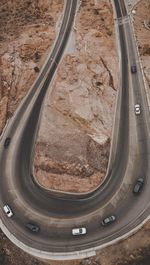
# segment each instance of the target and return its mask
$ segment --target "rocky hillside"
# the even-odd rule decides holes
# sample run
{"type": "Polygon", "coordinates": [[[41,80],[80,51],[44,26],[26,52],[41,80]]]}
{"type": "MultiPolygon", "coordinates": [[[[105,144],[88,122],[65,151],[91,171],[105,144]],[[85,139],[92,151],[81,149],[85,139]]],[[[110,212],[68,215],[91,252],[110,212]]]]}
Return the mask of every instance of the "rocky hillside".
{"type": "Polygon", "coordinates": [[[44,60],[45,53],[51,45],[55,37],[55,24],[62,11],[63,5],[62,0],[50,1],[37,0],[29,1],[18,0],[12,1],[10,0],[6,1],[2,0],[0,3],[0,132],[1,132],[8,118],[12,115],[19,103],[33,83],[44,60]]]}
{"type": "Polygon", "coordinates": [[[83,0],[77,15],[73,33],[70,40],[68,47],[61,63],[58,68],[55,78],[47,98],[45,102],[39,135],[36,148],[35,165],[34,174],[40,184],[48,188],[56,189],[75,192],[82,192],[90,190],[96,187],[102,181],[105,176],[108,162],[111,134],[115,105],[118,76],[118,63],[117,54],[115,48],[115,39],[112,7],[109,1],[105,1],[83,0]]]}
{"type": "Polygon", "coordinates": [[[143,68],[145,74],[145,78],[146,78],[149,97],[150,99],[150,2],[146,0],[141,1],[143,2],[139,2],[135,9],[136,13],[134,17],[133,15],[134,22],[134,26],[135,28],[138,45],[139,51],[141,56],[143,68]]]}

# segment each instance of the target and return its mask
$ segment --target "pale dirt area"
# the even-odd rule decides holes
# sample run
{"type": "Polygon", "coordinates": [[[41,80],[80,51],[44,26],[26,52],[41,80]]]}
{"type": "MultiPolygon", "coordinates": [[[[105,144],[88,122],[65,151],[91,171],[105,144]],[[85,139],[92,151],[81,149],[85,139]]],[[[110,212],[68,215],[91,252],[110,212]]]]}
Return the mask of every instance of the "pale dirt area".
{"type": "MultiPolygon", "coordinates": [[[[34,69],[35,65],[40,68],[55,35],[54,29],[54,25],[62,9],[62,1],[39,1],[39,6],[43,3],[41,19],[38,14],[37,7],[35,7],[36,1],[1,1],[0,5],[0,79],[0,130],[2,131],[7,118],[11,116],[18,105],[22,98],[30,87],[37,74],[34,69]],[[33,46],[38,44],[38,53],[34,50],[33,46]],[[50,24],[49,15],[53,18],[54,22],[50,24]],[[27,10],[26,5],[30,6],[27,10]]],[[[138,232],[133,236],[115,245],[102,250],[94,257],[82,260],[55,262],[51,261],[47,264],[54,265],[146,265],[150,265],[150,223],[148,223],[138,232]]],[[[91,101],[91,91],[85,83],[89,84],[92,74],[91,62],[94,59],[89,59],[90,65],[88,72],[89,76],[87,82],[85,77],[81,78],[83,74],[83,69],[87,68],[81,50],[83,50],[82,44],[89,50],[93,43],[95,45],[97,38],[90,39],[93,33],[89,31],[89,35],[85,37],[85,32],[77,37],[84,43],[76,43],[76,47],[81,46],[79,52],[79,57],[77,47],[73,54],[66,55],[57,73],[57,80],[55,79],[53,85],[55,89],[57,81],[59,85],[57,93],[52,92],[53,105],[55,106],[55,111],[64,117],[64,111],[63,104],[61,104],[61,111],[58,111],[59,93],[62,86],[62,97],[64,98],[63,91],[67,97],[67,101],[72,97],[68,94],[65,89],[66,84],[73,89],[76,97],[75,106],[78,101],[75,89],[78,84],[78,80],[75,87],[68,83],[69,74],[72,66],[68,67],[69,70],[62,69],[62,66],[67,67],[67,60],[73,60],[73,68],[76,74],[76,60],[82,63],[77,73],[77,78],[79,74],[83,84],[83,89],[88,90],[87,94],[91,101]],[[63,74],[67,76],[62,83],[61,79],[63,74]]],[[[34,258],[25,253],[9,241],[1,231],[0,233],[0,265],[44,265],[45,263],[34,258]]],[[[74,121],[73,117],[77,111],[68,106],[66,114],[69,126],[74,130],[82,136],[80,143],[86,144],[85,136],[89,137],[91,145],[97,149],[97,126],[100,131],[100,123],[94,127],[92,118],[90,118],[90,123],[86,113],[87,120],[86,127],[81,118],[74,121]],[[93,145],[93,138],[95,135],[96,139],[93,145]],[[68,117],[70,112],[71,118],[68,117]],[[94,129],[94,134],[91,128],[94,129]],[[86,133],[81,134],[81,131],[86,133]]],[[[144,44],[149,45],[150,41],[150,33],[143,26],[143,20],[146,14],[149,15],[147,6],[150,0],[144,1],[137,7],[137,13],[135,17],[137,33],[140,37],[145,31],[145,36],[141,38],[140,44],[142,48],[144,44]]],[[[106,34],[106,40],[102,38],[98,42],[99,45],[95,47],[96,53],[102,47],[101,56],[111,68],[117,62],[115,48],[113,52],[111,40],[109,51],[114,54],[114,63],[111,57],[109,63],[109,54],[108,50],[109,45],[104,48],[107,38],[106,34]]],[[[72,164],[65,164],[60,158],[55,161],[51,161],[48,156],[48,162],[57,163],[57,166],[54,165],[54,170],[59,167],[63,170],[63,165],[67,165],[67,171],[65,170],[69,176],[75,172],[82,172],[76,176],[84,174],[90,178],[87,174],[89,168],[84,171],[81,166],[77,171],[76,162],[72,168],[72,164]],[[76,167],[74,171],[71,169],[76,167]]],[[[100,78],[100,82],[94,87],[96,95],[102,93],[100,88],[104,86],[103,93],[113,91],[113,97],[112,102],[115,98],[115,90],[105,87],[100,78]]],[[[145,70],[148,79],[150,78],[149,63],[149,52],[146,52],[142,59],[147,66],[145,70]]],[[[59,118],[54,112],[50,119],[58,122],[53,126],[58,126],[60,120],[63,124],[64,119],[59,118]]],[[[105,142],[109,137],[104,138],[106,131],[104,127],[98,140],[105,142]]],[[[82,8],[86,8],[86,1],[83,2],[85,6],[81,8],[78,18],[78,23],[81,23],[81,14],[86,16],[86,13],[81,13],[82,8]]],[[[114,78],[114,86],[116,89],[118,80],[113,73],[114,69],[111,73],[114,78]]],[[[94,74],[96,69],[103,68],[101,60],[98,60],[98,67],[94,68],[94,74]]],[[[82,111],[80,110],[78,117],[83,117],[82,111]]],[[[45,158],[40,152],[40,160],[45,158]]],[[[108,130],[110,136],[111,127],[107,126],[108,130]]],[[[102,75],[96,70],[98,77],[102,75]]],[[[93,26],[94,31],[99,29],[93,26]]],[[[103,149],[101,143],[98,147],[103,149]]],[[[106,80],[109,80],[107,72],[106,80]]],[[[53,164],[50,165],[52,172],[53,164]]],[[[74,142],[72,148],[76,147],[74,142]]],[[[51,101],[48,99],[51,108],[51,101]]],[[[79,151],[78,146],[77,148],[75,152],[79,151]]],[[[92,12],[90,8],[87,12],[92,12]]],[[[97,20],[101,17],[97,15],[97,20]]],[[[90,25],[88,23],[86,31],[90,25]]],[[[102,27],[99,32],[103,32],[102,27]]],[[[64,101],[66,106],[66,102],[63,98],[62,102],[64,101]]],[[[72,177],[76,178],[75,173],[72,177]]],[[[106,72],[102,71],[104,76],[106,72]]],[[[65,140],[67,142],[67,133],[65,140]]],[[[72,139],[75,136],[71,134],[72,139]]],[[[45,119],[46,114],[42,117],[45,119]]],[[[114,39],[113,42],[113,49],[114,47],[114,39]]],[[[85,101],[85,94],[83,98],[85,101]]],[[[48,144],[43,141],[45,145],[48,144]]],[[[45,137],[47,137],[48,131],[45,137]]],[[[109,147],[107,153],[109,153],[109,147]]]]}
{"type": "Polygon", "coordinates": [[[118,83],[118,60],[116,51],[112,7],[109,1],[97,1],[92,0],[88,1],[83,0],[76,17],[74,37],[69,46],[73,45],[72,52],[66,52],[56,74],[50,91],[45,101],[36,149],[34,174],[40,184],[47,188],[71,192],[85,192],[93,189],[99,185],[103,180],[105,176],[108,162],[111,135],[115,105],[117,85],[118,83]]]}

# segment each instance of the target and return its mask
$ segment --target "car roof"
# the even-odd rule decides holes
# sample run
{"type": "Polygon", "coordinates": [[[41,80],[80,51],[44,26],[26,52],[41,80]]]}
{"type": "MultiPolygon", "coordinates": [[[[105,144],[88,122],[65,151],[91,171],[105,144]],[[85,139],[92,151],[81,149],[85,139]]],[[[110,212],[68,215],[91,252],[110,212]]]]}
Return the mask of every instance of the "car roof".
{"type": "Polygon", "coordinates": [[[138,191],[140,187],[138,183],[136,183],[136,185],[134,187],[134,191],[137,192],[138,191]]]}
{"type": "Polygon", "coordinates": [[[26,227],[32,230],[33,231],[39,231],[40,229],[40,227],[36,224],[30,223],[26,223],[26,227]]]}
{"type": "Polygon", "coordinates": [[[105,224],[106,223],[112,221],[110,220],[115,220],[116,219],[114,215],[112,215],[107,217],[104,219],[105,224]]]}
{"type": "Polygon", "coordinates": [[[83,233],[81,232],[86,233],[86,228],[84,227],[80,227],[78,228],[74,228],[72,229],[72,233],[78,233],[76,234],[81,233],[83,233]]]}

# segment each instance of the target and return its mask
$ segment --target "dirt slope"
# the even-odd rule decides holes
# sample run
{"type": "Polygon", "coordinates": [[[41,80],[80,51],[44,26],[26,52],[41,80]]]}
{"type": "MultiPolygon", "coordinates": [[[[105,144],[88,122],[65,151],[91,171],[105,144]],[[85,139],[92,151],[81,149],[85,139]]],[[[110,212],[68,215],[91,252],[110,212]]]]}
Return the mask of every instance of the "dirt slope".
{"type": "Polygon", "coordinates": [[[63,4],[61,0],[51,1],[44,1],[40,0],[26,1],[19,0],[11,1],[2,1],[0,3],[0,132],[2,131],[7,119],[13,115],[13,113],[21,100],[31,86],[38,73],[46,55],[46,52],[51,45],[55,37],[55,24],[63,8],[63,4]]]}
{"type": "Polygon", "coordinates": [[[91,0],[82,2],[77,15],[75,25],[75,30],[71,37],[70,44],[62,61],[58,68],[53,84],[48,96],[45,101],[40,129],[36,147],[35,166],[34,174],[40,184],[48,188],[74,192],[82,192],[91,190],[101,183],[105,176],[108,162],[112,126],[118,79],[118,60],[115,45],[115,36],[114,31],[112,7],[109,1],[97,1],[91,0]]]}

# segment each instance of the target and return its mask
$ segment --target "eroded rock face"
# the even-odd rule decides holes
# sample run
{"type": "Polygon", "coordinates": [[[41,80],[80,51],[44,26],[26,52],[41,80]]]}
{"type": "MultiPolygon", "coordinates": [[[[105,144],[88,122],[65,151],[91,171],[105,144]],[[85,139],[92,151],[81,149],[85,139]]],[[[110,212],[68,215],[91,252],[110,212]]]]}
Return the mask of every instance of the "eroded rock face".
{"type": "Polygon", "coordinates": [[[133,16],[134,22],[134,26],[138,43],[138,46],[141,57],[143,69],[144,70],[145,78],[147,86],[147,94],[149,97],[150,100],[150,28],[148,27],[150,19],[150,2],[147,0],[143,0],[143,1],[138,3],[135,8],[136,10],[136,15],[133,16]]]}
{"type": "Polygon", "coordinates": [[[51,1],[22,1],[24,0],[6,1],[0,1],[0,132],[1,132],[8,118],[12,116],[19,103],[31,86],[38,72],[36,67],[40,68],[44,60],[43,55],[51,45],[55,37],[55,24],[62,11],[63,3],[61,0],[51,1]]]}
{"type": "Polygon", "coordinates": [[[115,49],[112,10],[109,1],[82,1],[77,17],[75,25],[76,30],[70,42],[72,47],[72,52],[66,53],[59,67],[51,89],[45,101],[37,145],[35,159],[35,175],[39,183],[48,188],[74,192],[82,192],[91,190],[101,183],[105,176],[107,168],[109,153],[111,133],[114,113],[118,76],[118,61],[115,49]]]}

